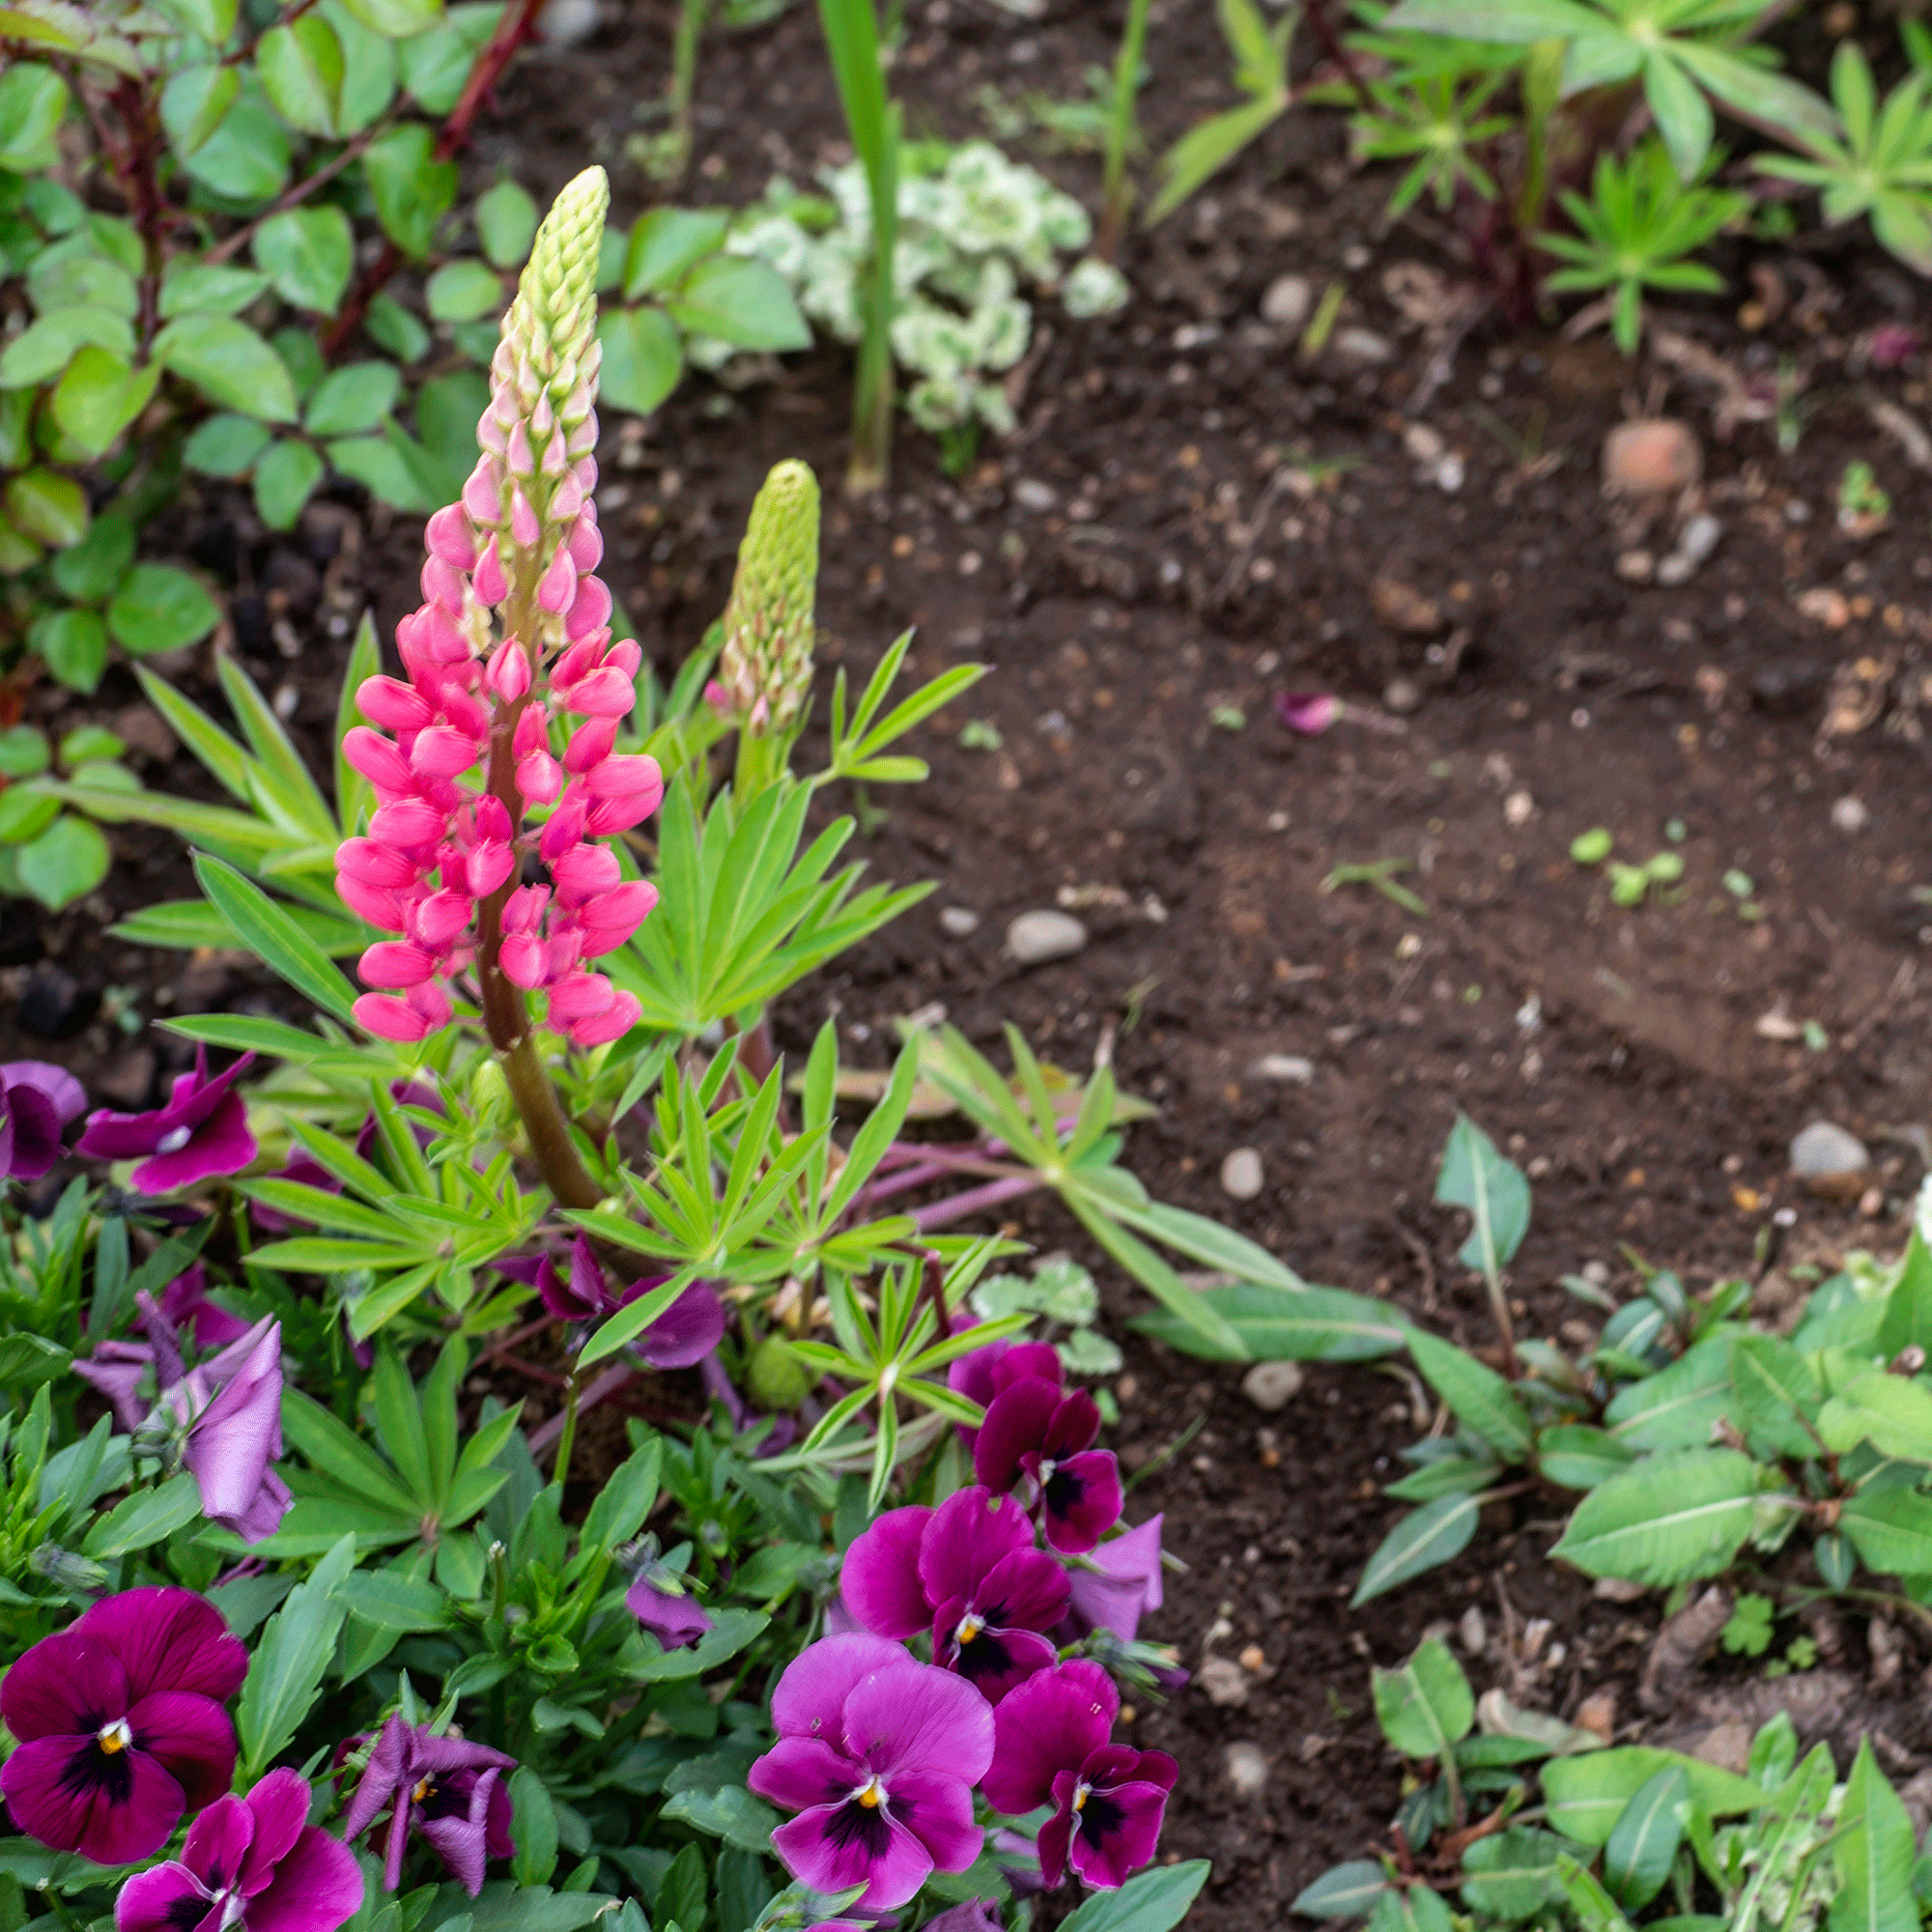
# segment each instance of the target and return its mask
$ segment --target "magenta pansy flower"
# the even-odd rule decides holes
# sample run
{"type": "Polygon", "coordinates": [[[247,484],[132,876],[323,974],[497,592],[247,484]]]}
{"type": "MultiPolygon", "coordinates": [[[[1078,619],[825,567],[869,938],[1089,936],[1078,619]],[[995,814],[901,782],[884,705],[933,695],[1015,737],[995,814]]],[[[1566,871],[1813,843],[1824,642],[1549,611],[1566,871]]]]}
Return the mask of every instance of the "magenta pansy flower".
{"type": "Polygon", "coordinates": [[[1179,1774],[1173,1757],[1108,1742],[1121,1700],[1112,1681],[1098,1664],[1081,1659],[1032,1677],[1004,1701],[995,1714],[995,1751],[982,1784],[985,1798],[997,1809],[1014,1817],[1050,1804],[1054,1812],[1038,1833],[1039,1860],[1045,1885],[1056,1886],[1067,1868],[1094,1889],[1116,1889],[1155,1854],[1165,1803],[1179,1774]]]}
{"type": "MultiPolygon", "coordinates": [[[[983,1408],[1015,1380],[1033,1375],[1059,1384],[1065,1374],[1058,1352],[1049,1343],[1023,1343],[1004,1338],[955,1359],[948,1368],[948,1385],[983,1408]]],[[[957,1432],[969,1452],[977,1442],[978,1431],[960,1424],[957,1432]]]]}
{"type": "Polygon", "coordinates": [[[658,1559],[656,1538],[648,1537],[623,1553],[627,1561],[638,1563],[637,1574],[625,1596],[626,1606],[668,1652],[695,1645],[713,1626],[713,1621],[690,1593],[682,1577],[658,1559]]]}
{"type": "Polygon", "coordinates": [[[417,1829],[471,1897],[480,1894],[487,1859],[512,1855],[512,1804],[504,1776],[516,1761],[502,1752],[454,1737],[440,1736],[392,1715],[385,1722],[344,1819],[344,1837],[353,1839],[369,1827],[386,1805],[391,1812],[384,1847],[385,1888],[393,1891],[400,1887],[404,1855],[411,1827],[417,1829]]]}
{"type": "Polygon", "coordinates": [[[1161,1515],[1156,1517],[1112,1540],[1100,1543],[1073,1565],[1070,1575],[1070,1608],[1077,1622],[1088,1628],[1107,1628],[1127,1643],[1135,1640],[1142,1615],[1162,1606],[1161,1515]]]}
{"type": "Polygon", "coordinates": [[[1054,1663],[1058,1651],[1045,1634],[1066,1611],[1070,1587],[1064,1568],[1036,1545],[1031,1520],[1013,1498],[975,1487],[957,1492],[935,1510],[917,1506],[890,1512],[853,1542],[843,1564],[840,1592],[861,1626],[875,1635],[903,1640],[930,1627],[935,1663],[966,1678],[995,1703],[1028,1676],[1054,1663]]]}
{"type": "Polygon", "coordinates": [[[898,1644],[867,1634],[822,1639],[803,1652],[785,1670],[773,1694],[772,1715],[780,1741],[752,1767],[747,1781],[753,1792],[800,1814],[773,1833],[773,1847],[796,1877],[818,1891],[837,1892],[865,1884],[858,1910],[886,1912],[911,1901],[933,1871],[963,1872],[980,1853],[983,1833],[974,1821],[972,1789],[992,1760],[993,1712],[982,1696],[960,1677],[912,1660],[898,1644]]]}
{"type": "Polygon", "coordinates": [[[205,1515],[253,1545],[272,1534],[294,1503],[290,1490],[270,1464],[282,1454],[281,1408],[283,1378],[280,1321],[266,1317],[231,1346],[162,1393],[164,1401],[186,1430],[182,1459],[200,1488],[205,1515]]]}
{"type": "Polygon", "coordinates": [[[43,1843],[108,1865],[148,1859],[164,1844],[185,1813],[199,1810],[224,1792],[234,1775],[235,1728],[222,1705],[240,1690],[248,1670],[248,1653],[208,1600],[181,1588],[150,1587],[122,1592],[96,1605],[71,1625],[30,1648],[0,1680],[0,1719],[19,1744],[0,1772],[0,1791],[17,1827],[43,1843]]]}
{"type": "MultiPolygon", "coordinates": [[[[551,1256],[504,1258],[493,1264],[498,1272],[536,1289],[548,1311],[561,1321],[583,1322],[603,1320],[664,1283],[665,1275],[647,1276],[623,1289],[613,1289],[586,1237],[580,1236],[573,1241],[567,1276],[551,1256]]],[[[667,1370],[693,1366],[717,1348],[726,1325],[723,1303],[708,1283],[696,1282],[688,1287],[630,1346],[650,1367],[667,1370]]]]}
{"type": "Polygon", "coordinates": [[[0,1064],[0,1177],[28,1180],[39,1179],[48,1172],[61,1153],[63,1129],[86,1108],[86,1094],[80,1081],[62,1067],[36,1060],[0,1064]]]}
{"type": "Polygon", "coordinates": [[[131,1877],[122,1888],[114,1909],[116,1932],[335,1932],[359,1911],[365,1893],[362,1875],[352,1853],[340,1841],[306,1822],[311,1787],[293,1770],[277,1769],[262,1779],[244,1798],[219,1797],[191,1825],[181,1856],[131,1877]]]}
{"type": "Polygon", "coordinates": [[[91,1115],[75,1151],[106,1160],[142,1159],[131,1178],[136,1190],[162,1194],[215,1177],[241,1173],[256,1156],[257,1145],[247,1126],[245,1105],[232,1087],[255,1060],[253,1052],[245,1053],[217,1076],[209,1074],[206,1048],[198,1047],[195,1070],[176,1077],[168,1105],[141,1115],[98,1111],[91,1115]]]}
{"type": "Polygon", "coordinates": [[[1050,1546],[1065,1554],[1083,1554],[1092,1550],[1119,1518],[1123,1495],[1113,1453],[1093,1449],[1100,1428],[1099,1409],[1085,1390],[1067,1391],[1042,1376],[1023,1375],[1011,1381],[989,1405],[974,1451],[978,1482],[994,1492],[1007,1492],[1025,1478],[1050,1546]]]}

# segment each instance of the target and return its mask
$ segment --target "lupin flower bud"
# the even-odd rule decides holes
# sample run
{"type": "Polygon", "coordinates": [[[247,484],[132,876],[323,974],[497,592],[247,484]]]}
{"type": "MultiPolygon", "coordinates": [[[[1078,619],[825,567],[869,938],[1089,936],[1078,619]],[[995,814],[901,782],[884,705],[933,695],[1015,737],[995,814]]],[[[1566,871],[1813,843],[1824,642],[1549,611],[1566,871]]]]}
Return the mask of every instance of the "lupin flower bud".
{"type": "MultiPolygon", "coordinates": [[[[652,758],[615,753],[618,724],[634,709],[640,650],[611,639],[611,595],[594,572],[604,553],[595,511],[596,275],[609,184],[594,167],[565,188],[540,228],[493,361],[491,402],[477,428],[482,454],[457,500],[427,523],[422,608],[397,626],[397,646],[408,678],[371,677],[357,695],[369,724],[346,735],[343,753],[377,794],[367,836],[345,840],[337,855],[338,888],[347,906],[389,935],[364,952],[356,1016],[371,1032],[399,1042],[424,1038],[453,1016],[446,985],[470,970],[545,997],[547,1023],[582,1047],[616,1039],[638,1022],[639,1001],[582,963],[621,948],[656,902],[654,887],[624,875],[616,851],[599,842],[648,817],[662,800],[663,777],[652,758]],[[522,862],[535,855],[549,867],[556,890],[517,886],[522,862]],[[552,746],[557,728],[566,734],[560,761],[552,746]],[[540,822],[529,808],[554,807],[540,822]]],[[[523,1027],[491,1020],[499,1049],[515,1046],[523,1027]]],[[[805,595],[808,669],[810,578],[805,595]]]]}
{"type": "Polygon", "coordinates": [[[819,491],[813,472],[802,462],[787,460],[772,469],[751,511],[724,616],[719,680],[712,700],[733,716],[743,731],[783,733],[794,724],[809,693],[812,667],[813,620],[819,535],[819,491]]]}

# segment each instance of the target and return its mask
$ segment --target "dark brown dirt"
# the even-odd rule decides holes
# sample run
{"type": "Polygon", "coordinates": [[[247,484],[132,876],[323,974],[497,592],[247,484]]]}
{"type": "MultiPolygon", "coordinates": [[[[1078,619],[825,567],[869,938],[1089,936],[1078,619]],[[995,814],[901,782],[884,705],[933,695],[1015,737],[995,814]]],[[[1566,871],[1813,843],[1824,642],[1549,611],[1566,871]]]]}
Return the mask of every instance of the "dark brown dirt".
{"type": "MultiPolygon", "coordinates": [[[[1288,122],[1162,230],[1129,242],[1136,305],[1110,323],[1042,327],[1013,438],[954,483],[907,429],[889,497],[855,508],[829,495],[820,611],[827,659],[859,675],[908,626],[919,675],[976,660],[995,672],[924,736],[932,781],[870,800],[862,850],[883,877],[937,879],[934,898],[783,1008],[783,1044],[838,1015],[850,1058],[883,1060],[895,1018],[936,1000],[982,1044],[1012,1019],[1045,1055],[1081,1069],[1108,1038],[1124,1084],[1161,1107],[1131,1138],[1131,1164],[1159,1197],[1225,1217],[1313,1278],[1392,1297],[1471,1346],[1491,1341],[1480,1287],[1454,1263],[1461,1219],[1429,1203],[1443,1136],[1464,1109],[1531,1171],[1537,1213],[1511,1278],[1528,1326],[1549,1332],[1587,1314],[1556,1278],[1630,1247],[1702,1283],[1745,1267],[1768,1215],[1793,1204],[1807,1252],[1896,1242],[1918,1162],[1932,1038],[1922,834],[1932,794],[1918,709],[1932,610],[1932,459],[1872,414],[1926,412],[1927,365],[1871,366],[1869,327],[1920,313],[1901,275],[1872,256],[1740,256],[1757,311],[1712,307],[1664,318],[1685,349],[1629,366],[1598,339],[1435,326],[1463,288],[1442,232],[1427,222],[1378,232],[1383,183],[1350,174],[1334,118],[1288,122]],[[1598,485],[1604,435],[1640,403],[1690,420],[1705,445],[1704,495],[1635,533],[1598,485]],[[1262,291],[1285,270],[1349,288],[1340,327],[1374,331],[1387,361],[1302,360],[1257,317],[1262,291]],[[1788,1136],[1820,1114],[1865,1135],[1879,1160],[1869,1218],[1796,1197],[1783,1174],[1788,1136]],[[1682,821],[1683,884],[1630,911],[1566,856],[1575,834],[1601,824],[1633,862],[1660,850],[1682,821]],[[1002,952],[1008,920],[1065,897],[1092,928],[1078,956],[1027,973],[1002,952]],[[1641,542],[1661,556],[1692,509],[1719,520],[1716,554],[1674,588],[1628,582],[1616,559],[1641,542]],[[1837,479],[1860,457],[1892,495],[1890,524],[1863,538],[1836,526],[1837,479]],[[1278,693],[1331,690],[1370,720],[1297,738],[1270,715],[1278,693]],[[1337,865],[1397,859],[1427,918],[1362,888],[1321,889],[1337,865]],[[1233,1203],[1215,1178],[1234,1148],[1260,1152],[1262,1196],[1233,1203]],[[1418,472],[1414,419],[1463,466],[1453,494],[1418,472]],[[1801,391],[1797,448],[1780,448],[1773,412],[1780,360],[1801,391]],[[1305,1058],[1307,1080],[1263,1078],[1263,1055],[1305,1058]],[[996,727],[999,750],[961,747],[969,719],[996,727]],[[980,915],[971,937],[946,935],[944,906],[980,915]]],[[[1532,1688],[1553,1709],[1633,1676],[1656,1612],[1603,1603],[1542,1560],[1556,1522],[1527,1504],[1448,1572],[1352,1615],[1347,1598],[1396,1510],[1377,1493],[1413,1427],[1404,1386],[1366,1371],[1319,1370],[1287,1410],[1261,1416],[1223,1372],[1134,1346],[1120,1435],[1131,1463],[1205,1414],[1203,1431],[1136,1492],[1187,1565],[1154,1629],[1189,1664],[1260,1647],[1245,1707],[1218,1708],[1194,1688],[1134,1727],[1185,1765],[1167,1845],[1215,1860],[1213,1910],[1234,1932],[1273,1925],[1300,1885],[1384,1835],[1399,1787],[1367,1711],[1367,1672],[1466,1605],[1553,1619],[1568,1661],[1532,1688]],[[1224,1747],[1245,1738],[1266,1752],[1270,1781],[1246,1803],[1225,1781],[1224,1747]]],[[[606,475],[611,579],[658,664],[668,668],[721,608],[746,506],[770,462],[800,454],[831,483],[841,469],[847,367],[819,354],[737,395],[694,380],[606,475]]],[[[326,508],[282,541],[215,493],[184,501],[176,539],[235,593],[220,643],[292,701],[312,749],[328,729],[347,617],[370,595],[384,632],[413,599],[414,527],[326,508]]],[[[283,998],[241,958],[161,963],[99,936],[107,913],[187,889],[168,841],[124,831],[101,901],[40,923],[51,960],[106,1008],[52,1047],[11,1013],[0,1048],[66,1058],[127,1106],[145,1099],[170,1048],[113,1020],[283,998]]],[[[614,166],[620,214],[650,198],[621,145],[665,80],[666,14],[622,8],[584,48],[515,70],[473,166],[512,165],[539,192],[595,157],[614,166]]],[[[706,45],[693,198],[743,199],[834,152],[839,126],[807,8],[706,45]]],[[[918,7],[897,77],[916,129],[974,132],[978,89],[1067,95],[1111,47],[1113,8],[1070,4],[1025,24],[986,4],[918,7]]],[[[1157,147],[1226,97],[1200,8],[1157,5],[1146,117],[1157,147]]],[[[135,696],[119,673],[92,706],[33,695],[67,724],[112,716],[135,696]]],[[[1034,156],[1091,197],[1092,158],[1034,156]]],[[[154,761],[151,783],[196,782],[180,756],[154,761]]],[[[48,969],[17,966],[14,992],[42,997],[48,969]]],[[[1051,1243],[1068,1227],[1044,1213],[1023,1225],[1051,1243]]]]}

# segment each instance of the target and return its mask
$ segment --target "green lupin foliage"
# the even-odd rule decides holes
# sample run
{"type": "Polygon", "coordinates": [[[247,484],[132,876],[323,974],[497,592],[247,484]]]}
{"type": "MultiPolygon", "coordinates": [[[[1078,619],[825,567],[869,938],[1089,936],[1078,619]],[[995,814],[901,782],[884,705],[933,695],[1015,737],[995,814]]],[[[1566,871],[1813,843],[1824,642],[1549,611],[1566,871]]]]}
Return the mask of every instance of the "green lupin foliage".
{"type": "Polygon", "coordinates": [[[739,554],[732,590],[725,611],[720,675],[747,734],[783,734],[795,724],[809,692],[812,668],[813,617],[819,543],[820,493],[814,474],[804,463],[789,459],[774,467],[754,500],[739,554]]]}

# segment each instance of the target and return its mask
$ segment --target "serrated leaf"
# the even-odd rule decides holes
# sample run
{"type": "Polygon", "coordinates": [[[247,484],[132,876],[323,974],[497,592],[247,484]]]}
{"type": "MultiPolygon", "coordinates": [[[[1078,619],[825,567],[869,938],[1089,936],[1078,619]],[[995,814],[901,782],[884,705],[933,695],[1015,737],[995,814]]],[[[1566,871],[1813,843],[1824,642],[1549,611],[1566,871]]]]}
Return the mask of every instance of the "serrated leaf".
{"type": "Polygon", "coordinates": [[[1721,1573],[1735,1557],[1754,1526],[1763,1479],[1758,1466],[1744,1452],[1723,1448],[1704,1448],[1654,1454],[1587,1493],[1551,1553],[1595,1576],[1613,1576],[1661,1587],[1721,1573]]]}

